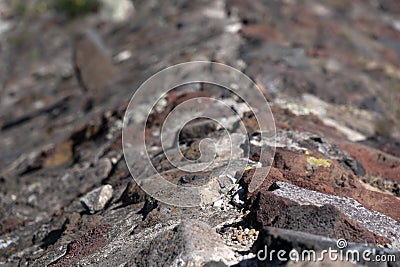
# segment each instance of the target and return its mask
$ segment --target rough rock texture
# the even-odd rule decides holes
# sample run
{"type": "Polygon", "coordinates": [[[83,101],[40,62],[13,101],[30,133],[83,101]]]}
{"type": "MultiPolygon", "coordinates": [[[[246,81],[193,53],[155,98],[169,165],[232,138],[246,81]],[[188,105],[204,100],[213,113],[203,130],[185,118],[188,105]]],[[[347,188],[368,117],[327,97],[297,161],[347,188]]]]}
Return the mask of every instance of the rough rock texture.
{"type": "MultiPolygon", "coordinates": [[[[0,265],[11,266],[125,266],[152,261],[153,266],[167,265],[179,256],[171,254],[180,250],[187,256],[200,255],[196,262],[214,266],[222,263],[212,262],[214,253],[202,253],[211,249],[210,242],[232,255],[240,267],[256,264],[255,255],[266,243],[273,248],[297,249],[335,247],[336,242],[326,237],[349,239],[349,247],[360,248],[367,241],[378,253],[399,255],[400,191],[400,127],[400,8],[397,0],[362,1],[339,0],[271,1],[251,0],[159,1],[102,1],[105,5],[98,12],[71,19],[53,11],[46,1],[0,1],[0,265]],[[275,140],[260,140],[260,126],[247,106],[231,93],[209,85],[186,85],[162,97],[149,115],[144,133],[152,164],[170,181],[184,186],[203,185],[215,180],[209,172],[186,173],[176,169],[161,151],[160,127],[175,106],[195,97],[211,97],[224,100],[239,114],[249,137],[250,151],[238,147],[233,156],[241,158],[249,151],[251,161],[247,162],[243,176],[237,175],[227,187],[226,180],[216,180],[226,193],[213,203],[208,202],[200,207],[182,208],[164,204],[147,195],[132,178],[123,157],[121,130],[129,99],[147,78],[168,66],[192,60],[209,60],[228,64],[242,71],[255,81],[271,106],[277,130],[275,140]],[[80,200],[94,190],[111,185],[114,191],[97,207],[97,197],[86,206],[93,206],[90,213],[80,200]],[[254,177],[265,180],[256,191],[248,191],[254,169],[270,166],[268,177],[254,177]],[[260,155],[260,148],[277,145],[274,161],[260,155]],[[153,247],[161,243],[166,253],[160,256],[153,247]],[[211,236],[208,241],[195,232],[195,228],[211,236]],[[199,223],[180,224],[191,219],[206,222],[209,226],[199,223]],[[168,240],[176,240],[172,247],[168,240]]],[[[227,144],[220,126],[207,120],[194,120],[179,132],[172,128],[168,134],[180,147],[182,154],[175,154],[174,160],[183,164],[198,159],[201,139],[210,137],[223,147],[227,144]]],[[[235,119],[225,118],[231,135],[239,136],[240,123],[235,119]]],[[[131,116],[143,121],[148,114],[139,106],[131,116]]],[[[357,262],[369,266],[395,266],[399,263],[373,263],[357,262]]],[[[143,164],[136,161],[134,171],[146,175],[143,164]]],[[[328,260],[320,264],[332,265],[328,260]]]]}
{"type": "MultiPolygon", "coordinates": [[[[299,141],[297,136],[292,134],[291,144],[285,144],[286,148],[277,148],[273,166],[270,173],[258,190],[268,189],[274,181],[280,181],[289,182],[295,185],[308,189],[330,194],[336,194],[351,197],[367,207],[387,215],[399,221],[400,210],[399,199],[391,194],[384,192],[377,192],[368,190],[362,182],[358,179],[356,175],[359,171],[359,163],[349,156],[342,156],[338,153],[344,153],[339,150],[332,155],[320,147],[314,146],[317,151],[312,151],[313,143],[325,143],[322,139],[318,142],[313,141],[311,136],[308,137],[308,143],[305,143],[303,139],[299,140],[304,143],[295,143],[299,141]],[[303,152],[288,150],[289,145],[298,150],[301,145],[303,152]],[[390,209],[386,208],[391,205],[390,209]]],[[[251,177],[255,170],[249,170],[244,179],[245,183],[250,183],[246,179],[247,176],[251,177]]],[[[252,158],[262,161],[255,152],[252,158]]],[[[368,173],[361,177],[368,177],[368,173]]]]}
{"type": "MultiPolygon", "coordinates": [[[[254,204],[250,209],[254,212],[249,215],[249,220],[253,220],[255,224],[261,225],[259,227],[271,226],[279,228],[299,231],[313,234],[317,234],[337,239],[344,238],[349,241],[354,242],[373,244],[386,244],[390,242],[388,239],[375,235],[367,229],[363,227],[361,223],[349,218],[333,205],[327,204],[321,206],[309,205],[300,205],[287,198],[280,197],[271,192],[266,191],[259,194],[254,204]]],[[[377,227],[375,231],[381,230],[386,223],[382,223],[381,228],[377,227]]],[[[360,221],[364,214],[358,218],[360,221]]],[[[314,201],[309,201],[310,205],[314,201]]]]}
{"type": "Polygon", "coordinates": [[[148,248],[144,249],[135,260],[136,266],[156,266],[162,263],[166,266],[201,266],[209,261],[222,261],[226,263],[233,263],[235,259],[234,251],[225,245],[215,231],[209,226],[203,222],[192,220],[188,220],[181,223],[173,229],[158,235],[151,243],[148,248]]]}

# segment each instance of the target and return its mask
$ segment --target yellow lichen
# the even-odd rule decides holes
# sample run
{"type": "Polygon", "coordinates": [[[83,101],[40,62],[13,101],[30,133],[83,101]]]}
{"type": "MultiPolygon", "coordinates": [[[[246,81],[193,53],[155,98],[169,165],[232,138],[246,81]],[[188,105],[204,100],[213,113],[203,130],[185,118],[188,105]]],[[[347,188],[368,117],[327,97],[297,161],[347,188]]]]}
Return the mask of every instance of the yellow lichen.
{"type": "Polygon", "coordinates": [[[327,167],[327,168],[331,166],[331,162],[330,164],[329,160],[325,159],[321,159],[313,157],[308,157],[307,159],[307,163],[311,164],[309,165],[314,165],[320,167],[320,166],[327,167]]]}

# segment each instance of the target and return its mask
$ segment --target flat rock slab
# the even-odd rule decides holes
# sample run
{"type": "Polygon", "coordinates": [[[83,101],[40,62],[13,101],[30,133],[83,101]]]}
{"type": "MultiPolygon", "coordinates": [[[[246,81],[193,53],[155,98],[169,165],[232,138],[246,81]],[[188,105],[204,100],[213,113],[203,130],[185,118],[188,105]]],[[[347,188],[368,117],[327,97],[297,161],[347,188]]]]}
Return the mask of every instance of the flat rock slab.
{"type": "Polygon", "coordinates": [[[374,233],[387,238],[392,241],[392,245],[396,247],[400,247],[400,241],[399,237],[400,229],[400,223],[389,217],[379,212],[370,210],[361,205],[360,203],[353,199],[348,197],[338,196],[325,194],[302,188],[289,184],[281,182],[277,182],[279,189],[273,191],[273,194],[286,198],[301,204],[302,205],[313,205],[318,206],[329,205],[333,205],[351,219],[357,221],[367,229],[374,233]]]}
{"type": "Polygon", "coordinates": [[[89,30],[76,39],[73,53],[74,55],[74,64],[78,79],[85,90],[87,90],[92,97],[97,97],[105,94],[103,90],[106,84],[116,77],[118,72],[116,67],[113,64],[111,56],[105,47],[99,35],[94,30],[89,30]]]}
{"type": "Polygon", "coordinates": [[[235,257],[233,250],[222,243],[222,240],[210,226],[203,222],[194,220],[188,220],[183,222],[173,229],[162,233],[152,241],[149,247],[143,250],[135,260],[135,266],[201,266],[210,261],[222,261],[226,263],[233,263],[235,257]]]}

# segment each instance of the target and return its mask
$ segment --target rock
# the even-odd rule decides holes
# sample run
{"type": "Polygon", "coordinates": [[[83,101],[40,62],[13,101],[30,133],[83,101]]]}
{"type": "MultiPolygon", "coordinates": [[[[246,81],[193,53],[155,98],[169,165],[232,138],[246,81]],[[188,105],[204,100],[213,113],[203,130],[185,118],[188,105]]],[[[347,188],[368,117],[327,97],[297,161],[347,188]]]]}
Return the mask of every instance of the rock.
{"type": "MultiPolygon", "coordinates": [[[[278,135],[278,146],[289,146],[292,148],[277,148],[275,154],[274,163],[269,174],[264,180],[263,184],[254,192],[246,191],[247,197],[251,195],[256,195],[259,190],[267,190],[277,181],[287,182],[303,188],[329,194],[346,196],[354,199],[367,208],[377,211],[399,221],[400,203],[399,199],[392,195],[374,190],[368,190],[357,178],[352,169],[357,165],[357,160],[364,166],[367,173],[378,170],[388,175],[391,179],[396,180],[394,173],[398,167],[398,160],[390,156],[384,156],[383,152],[375,154],[371,151],[361,145],[340,144],[340,146],[346,148],[351,154],[351,156],[345,153],[334,145],[327,143],[321,138],[319,143],[317,137],[313,137],[315,140],[299,138],[298,133],[289,131],[284,135],[278,135]],[[382,155],[386,161],[379,161],[378,155],[382,155]],[[318,148],[318,152],[314,151],[318,148]],[[388,168],[389,165],[393,167],[388,168]]],[[[242,187],[247,189],[255,170],[248,170],[243,173],[242,187]]],[[[262,161],[256,152],[250,159],[262,161]]],[[[391,191],[396,192],[396,189],[393,184],[391,191]]],[[[356,173],[360,174],[361,169],[357,169],[356,173]]],[[[261,176],[256,179],[261,180],[261,176]]]]}
{"type": "Polygon", "coordinates": [[[209,137],[210,133],[214,132],[218,129],[218,125],[215,121],[207,119],[197,119],[199,120],[192,121],[185,125],[181,130],[179,134],[179,141],[182,142],[188,141],[200,138],[204,138],[209,137]]]}
{"type": "Polygon", "coordinates": [[[291,205],[279,214],[274,220],[272,224],[275,227],[321,235],[337,239],[343,238],[352,242],[373,244],[374,245],[379,242],[374,236],[374,235],[357,222],[348,218],[336,208],[331,205],[325,205],[320,207],[309,205],[303,205],[299,206],[295,205],[291,205]]]}
{"type": "Polygon", "coordinates": [[[132,57],[132,52],[128,50],[123,50],[125,51],[122,51],[116,55],[115,55],[113,59],[116,64],[120,64],[128,60],[132,57]]]}
{"type": "Polygon", "coordinates": [[[84,207],[92,214],[103,209],[112,197],[113,193],[113,189],[111,185],[104,185],[100,187],[95,189],[88,193],[83,197],[80,200],[84,207]]]}
{"type": "Polygon", "coordinates": [[[251,223],[257,224],[260,226],[266,226],[271,225],[274,219],[284,210],[290,205],[295,203],[289,200],[290,199],[280,197],[275,195],[270,192],[262,192],[258,194],[251,207],[251,211],[248,218],[251,223]]]}
{"type": "Polygon", "coordinates": [[[118,70],[113,64],[111,56],[102,41],[99,35],[94,30],[89,30],[76,39],[73,49],[73,61],[77,77],[83,89],[92,97],[100,98],[105,95],[104,86],[116,77],[118,70]]]}
{"type": "Polygon", "coordinates": [[[350,155],[356,159],[363,165],[365,169],[365,173],[374,176],[379,176],[385,179],[397,182],[400,182],[400,176],[398,175],[400,171],[400,159],[381,151],[359,144],[351,144],[343,142],[340,146],[344,149],[348,151],[350,155]]]}
{"type": "MultiPolygon", "coordinates": [[[[152,247],[154,260],[159,244],[163,243],[157,262],[148,265],[171,266],[170,258],[180,258],[183,245],[176,236],[195,236],[197,227],[190,227],[186,230],[171,230],[183,220],[194,219],[206,222],[221,235],[226,243],[238,250],[235,256],[239,266],[251,266],[251,248],[263,226],[255,221],[295,230],[276,229],[267,234],[277,242],[267,243],[273,247],[323,249],[324,235],[309,237],[304,231],[326,235],[343,235],[359,242],[373,238],[378,245],[399,248],[400,196],[399,178],[400,134],[400,72],[399,5],[396,0],[360,1],[329,0],[323,1],[204,0],[200,1],[133,1],[137,11],[132,15],[132,0],[83,0],[79,2],[102,2],[99,12],[71,20],[50,14],[47,0],[30,1],[10,0],[0,6],[0,148],[0,266],[46,266],[52,263],[61,266],[131,266],[131,260],[140,258],[139,267],[148,255],[141,257],[140,251],[152,247]],[[141,83],[165,67],[192,60],[207,60],[223,63],[243,71],[256,81],[271,107],[277,129],[276,140],[261,141],[258,124],[251,109],[256,108],[242,101],[251,90],[245,90],[242,96],[211,84],[185,84],[167,95],[159,94],[174,78],[194,77],[190,71],[158,79],[145,94],[156,99],[154,103],[140,102],[126,116],[141,124],[147,117],[149,104],[155,104],[146,124],[145,137],[151,163],[121,159],[121,142],[130,141],[134,152],[141,141],[135,129],[122,140],[120,130],[127,103],[141,83]],[[162,135],[179,141],[179,134],[174,127],[163,135],[160,129],[171,110],[194,97],[211,97],[225,102],[239,117],[216,112],[219,125],[198,121],[183,127],[181,152],[173,160],[194,170],[200,165],[181,158],[198,158],[199,139],[211,138],[222,153],[218,161],[240,157],[246,159],[226,168],[222,165],[210,172],[182,173],[160,153],[162,135]],[[187,197],[178,196],[173,202],[201,204],[200,207],[183,208],[156,201],[144,193],[131,179],[126,163],[132,166],[132,177],[144,176],[143,182],[154,181],[151,165],[169,182],[181,185],[185,191],[203,183],[210,187],[187,197]],[[94,214],[86,211],[79,199],[93,189],[106,184],[113,185],[113,196],[103,209],[94,214]],[[247,145],[238,139],[231,154],[229,139],[221,139],[222,126],[232,133],[241,133],[240,122],[244,123],[251,150],[244,149],[247,145]],[[252,172],[247,168],[272,167],[268,176],[255,179],[264,183],[255,191],[248,190],[252,172]],[[71,52],[71,33],[93,28],[98,34],[84,34],[77,39],[71,52]],[[260,157],[261,147],[266,147],[277,144],[276,156],[260,157]],[[244,198],[231,189],[244,169],[246,173],[240,182],[244,191],[244,198]],[[92,109],[81,109],[88,97],[98,99],[92,109]],[[213,202],[223,198],[222,208],[213,207],[213,202]],[[241,152],[249,152],[254,162],[250,162],[241,152]],[[80,78],[71,79],[74,67],[80,78]],[[229,171],[229,176],[219,176],[221,170],[229,171]],[[161,232],[165,240],[155,239],[161,232]]],[[[213,248],[207,239],[192,251],[209,253],[200,266],[212,262],[213,248]]],[[[160,190],[156,181],[153,193],[178,195],[179,190],[160,190]]],[[[222,73],[234,90],[244,86],[222,73]]],[[[375,266],[394,266],[398,262],[364,264],[375,266]]],[[[191,121],[192,115],[180,117],[173,122],[191,121]]],[[[203,142],[207,152],[213,149],[211,142],[203,142]]],[[[213,105],[195,105],[206,111],[213,105]]],[[[65,3],[78,0],[58,0],[65,3]]],[[[378,247],[378,253],[388,252],[378,247]]],[[[338,263],[322,262],[327,265],[338,263]]]]}
{"type": "Polygon", "coordinates": [[[129,182],[121,196],[120,199],[123,205],[126,205],[139,203],[145,201],[146,199],[147,194],[134,182],[129,182]]]}
{"type": "Polygon", "coordinates": [[[83,257],[91,254],[106,244],[107,240],[106,234],[105,234],[110,225],[102,224],[92,229],[81,236],[81,237],[74,240],[68,244],[66,254],[54,262],[47,265],[49,266],[53,266],[53,267],[74,265],[83,257]]]}
{"type": "Polygon", "coordinates": [[[44,164],[43,162],[44,167],[48,167],[59,166],[68,163],[72,160],[73,155],[72,148],[73,144],[72,141],[68,141],[64,143],[55,147],[54,149],[54,153],[52,154],[44,160],[44,164]]]}
{"type": "Polygon", "coordinates": [[[123,0],[116,2],[108,0],[100,0],[101,4],[101,14],[103,17],[105,19],[115,23],[120,23],[125,21],[133,14],[134,10],[133,2],[128,0],[123,0]]]}
{"type": "Polygon", "coordinates": [[[206,174],[189,174],[181,177],[180,176],[179,183],[180,184],[184,185],[187,184],[194,186],[200,186],[204,184],[210,180],[210,176],[206,174]]]}
{"type": "Polygon", "coordinates": [[[226,264],[233,263],[235,258],[234,253],[230,248],[223,244],[222,240],[210,226],[203,222],[194,220],[188,220],[182,222],[172,230],[166,231],[155,238],[148,247],[144,249],[136,259],[137,266],[183,266],[201,266],[211,261],[221,261],[226,264]]]}

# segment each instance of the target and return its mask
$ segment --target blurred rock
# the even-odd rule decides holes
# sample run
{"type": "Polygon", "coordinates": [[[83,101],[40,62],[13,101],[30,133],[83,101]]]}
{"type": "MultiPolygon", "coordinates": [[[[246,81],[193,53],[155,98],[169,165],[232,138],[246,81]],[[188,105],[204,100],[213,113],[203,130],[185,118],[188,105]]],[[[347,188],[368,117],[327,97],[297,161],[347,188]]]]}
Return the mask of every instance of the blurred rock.
{"type": "Polygon", "coordinates": [[[101,14],[105,20],[112,21],[110,22],[120,23],[126,21],[129,17],[133,15],[135,9],[134,8],[133,1],[127,0],[111,1],[113,0],[100,0],[101,4],[101,14]]]}
{"type": "Polygon", "coordinates": [[[111,55],[105,46],[98,33],[93,30],[88,30],[77,38],[74,43],[73,52],[73,61],[77,77],[82,87],[91,97],[100,98],[105,95],[104,87],[114,79],[119,71],[117,69],[113,64],[111,55]]]}
{"type": "MultiPolygon", "coordinates": [[[[328,236],[342,236],[360,242],[366,241],[379,246],[371,248],[377,253],[389,253],[388,248],[400,248],[399,156],[400,120],[400,49],[398,7],[396,0],[363,1],[336,0],[272,1],[251,0],[155,1],[101,1],[104,7],[97,6],[98,0],[86,1],[55,1],[74,4],[69,15],[90,11],[72,19],[50,11],[46,1],[15,0],[0,4],[0,148],[0,265],[19,266],[131,266],[152,260],[155,266],[166,265],[183,255],[200,255],[205,259],[198,265],[217,264],[213,248],[221,246],[235,260],[223,263],[251,266],[256,251],[249,250],[260,231],[263,235],[253,249],[261,249],[264,244],[271,245],[271,249],[311,248],[322,249],[328,236]],[[184,208],[167,205],[146,195],[132,179],[122,155],[120,130],[128,100],[143,81],[165,67],[191,60],[209,60],[234,66],[257,82],[272,110],[277,130],[276,138],[261,143],[258,123],[247,105],[229,91],[212,85],[188,85],[162,97],[148,118],[145,134],[152,165],[170,182],[187,187],[206,184],[210,191],[204,195],[200,207],[184,208]],[[194,121],[179,133],[175,128],[166,133],[171,140],[182,141],[182,153],[193,159],[198,158],[200,139],[211,138],[222,153],[218,161],[236,158],[227,175],[215,177],[208,172],[188,173],[177,169],[160,150],[160,127],[174,107],[194,97],[212,97],[225,102],[237,112],[248,132],[243,135],[231,135],[236,148],[229,152],[230,144],[216,123],[194,121]],[[115,190],[110,200],[98,212],[99,196],[86,199],[92,209],[82,204],[79,199],[95,188],[100,190],[106,183],[115,190]],[[254,169],[269,166],[270,170],[262,185],[253,192],[248,191],[254,169]],[[242,164],[244,137],[250,138],[250,160],[242,164]],[[275,158],[260,156],[260,150],[277,145],[275,158]],[[191,223],[175,227],[188,218],[204,221],[211,227],[204,227],[191,223]],[[71,51],[71,34],[96,29],[79,35],[71,51]],[[266,224],[294,230],[276,229],[265,231],[266,224]],[[70,79],[74,67],[79,78],[70,79]],[[322,233],[312,237],[305,232],[322,233]],[[244,195],[236,183],[239,178],[244,195]]],[[[133,177],[143,176],[152,182],[154,177],[147,175],[151,166],[135,162],[133,177]]],[[[239,119],[218,113],[230,132],[238,133],[239,119]]],[[[144,103],[129,114],[135,121],[144,121],[148,114],[144,103]]],[[[183,166],[190,162],[178,151],[172,158],[183,166]]],[[[390,267],[398,263],[365,264],[390,267]]],[[[364,244],[351,244],[349,248],[365,248],[364,244]]],[[[213,146],[204,142],[205,151],[212,151],[213,146]]],[[[162,89],[166,80],[154,85],[162,89]]],[[[192,162],[189,168],[196,169],[199,164],[192,162]]],[[[334,247],[335,241],[329,239],[327,245],[334,247]]],[[[321,265],[342,264],[325,261],[321,265]]]]}

